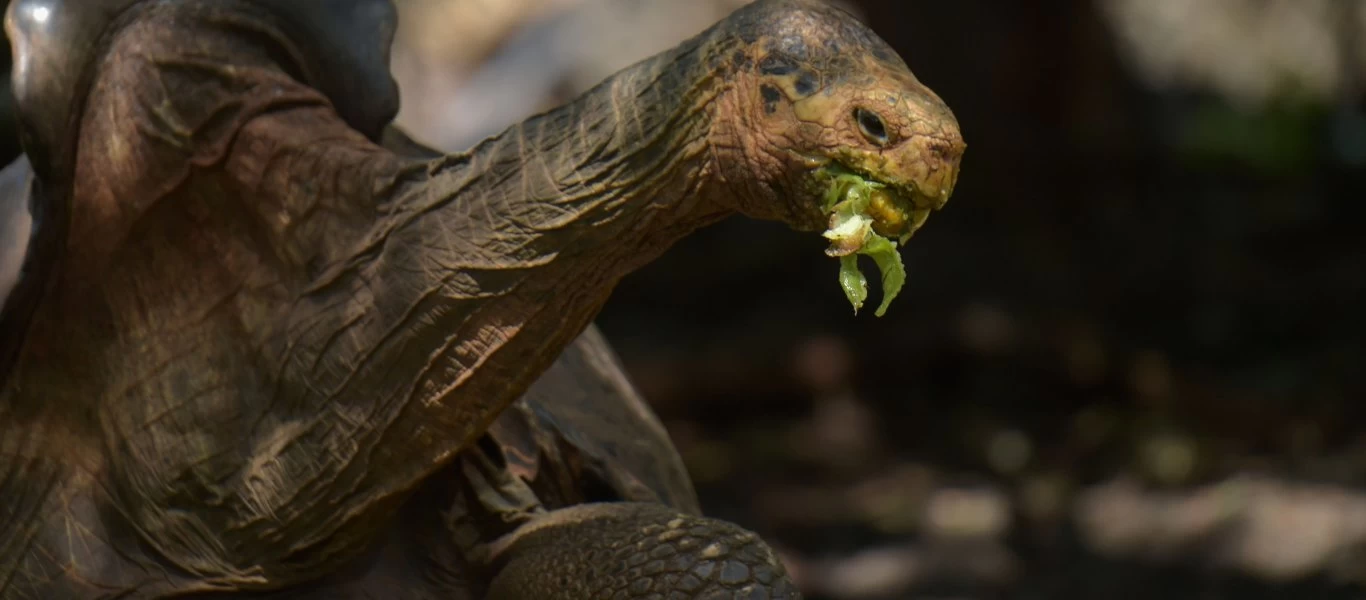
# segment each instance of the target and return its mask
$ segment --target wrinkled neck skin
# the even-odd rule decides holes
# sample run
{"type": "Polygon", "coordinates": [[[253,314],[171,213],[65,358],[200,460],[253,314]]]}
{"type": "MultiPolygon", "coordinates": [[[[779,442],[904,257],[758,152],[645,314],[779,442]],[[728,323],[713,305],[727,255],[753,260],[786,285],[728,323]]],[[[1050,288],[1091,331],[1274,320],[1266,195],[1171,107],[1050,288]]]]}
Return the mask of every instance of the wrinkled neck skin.
{"type": "Polygon", "coordinates": [[[625,71],[569,105],[526,121],[464,153],[426,162],[397,157],[344,125],[321,95],[290,77],[276,47],[290,44],[268,20],[234,3],[148,3],[111,38],[86,102],[73,181],[71,232],[62,273],[35,315],[24,349],[0,392],[0,498],[23,498],[19,542],[0,548],[0,582],[47,597],[80,596],[84,585],[154,594],[213,589],[273,589],[318,577],[366,546],[408,492],[478,436],[590,322],[620,278],[657,257],[688,232],[729,215],[732,204],[709,161],[714,108],[727,83],[710,66],[727,45],[699,39],[625,71]],[[137,570],[43,562],[109,547],[106,556],[147,553],[137,570]],[[82,523],[122,521],[72,536],[27,537],[60,526],[63,510],[87,510],[82,523]],[[24,578],[61,569],[74,573],[64,584],[24,578]],[[66,498],[91,494],[109,502],[71,508],[66,498]],[[52,489],[44,501],[34,500],[35,489],[52,489]]]}
{"type": "MultiPolygon", "coordinates": [[[[719,81],[701,70],[698,44],[691,44],[620,73],[569,104],[516,125],[465,153],[449,156],[402,174],[402,187],[380,209],[389,221],[384,236],[399,234],[406,228],[443,227],[457,236],[434,231],[423,236],[451,239],[435,259],[452,271],[465,273],[486,293],[506,285],[541,287],[533,273],[559,274],[559,267],[572,267],[579,275],[563,272],[564,277],[584,276],[612,281],[654,259],[679,238],[730,213],[722,199],[728,191],[715,180],[708,145],[719,81]]],[[[555,282],[547,288],[567,291],[564,282],[555,282]]]]}
{"type": "MultiPolygon", "coordinates": [[[[620,278],[655,259],[682,237],[730,214],[725,188],[714,179],[708,144],[719,82],[699,68],[699,44],[691,44],[621,73],[571,103],[518,124],[466,152],[399,168],[374,206],[373,223],[351,242],[332,246],[325,231],[315,242],[335,254],[299,298],[309,318],[337,319],[339,327],[362,333],[349,352],[322,356],[409,386],[402,401],[430,409],[422,427],[439,425],[458,440],[472,437],[541,372],[596,314],[620,278]],[[338,295],[354,302],[348,311],[377,316],[371,325],[342,325],[342,311],[330,311],[338,295]],[[394,351],[388,361],[377,362],[375,354],[394,351]]],[[[317,348],[342,349],[323,342],[321,331],[317,348]]]]}

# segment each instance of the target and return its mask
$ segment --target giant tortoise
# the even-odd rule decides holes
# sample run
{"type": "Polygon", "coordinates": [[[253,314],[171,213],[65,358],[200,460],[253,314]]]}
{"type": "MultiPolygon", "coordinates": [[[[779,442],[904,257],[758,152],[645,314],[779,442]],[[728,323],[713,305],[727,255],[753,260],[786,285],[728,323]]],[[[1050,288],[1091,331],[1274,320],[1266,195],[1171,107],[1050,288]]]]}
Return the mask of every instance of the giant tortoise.
{"type": "Polygon", "coordinates": [[[396,16],[388,0],[14,0],[7,16],[25,155],[0,175],[0,595],[4,598],[136,598],[210,596],[316,598],[794,598],[800,596],[768,546],[736,525],[705,518],[669,438],[590,323],[619,280],[698,228],[737,213],[811,231],[832,228],[831,182],[856,177],[880,190],[861,239],[905,235],[952,192],[964,146],[952,114],[889,47],[850,15],[812,0],[758,0],[679,46],[622,71],[572,102],[518,124],[460,154],[438,155],[390,126],[399,100],[386,61],[396,16]]]}

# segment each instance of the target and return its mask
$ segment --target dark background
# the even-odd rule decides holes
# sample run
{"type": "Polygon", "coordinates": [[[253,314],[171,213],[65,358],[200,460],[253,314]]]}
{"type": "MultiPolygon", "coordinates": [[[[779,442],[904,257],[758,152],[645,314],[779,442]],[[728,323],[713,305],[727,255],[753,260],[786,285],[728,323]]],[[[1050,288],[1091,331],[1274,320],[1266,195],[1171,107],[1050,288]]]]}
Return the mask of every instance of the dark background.
{"type": "MultiPolygon", "coordinates": [[[[675,437],[709,512],[758,530],[778,547],[813,598],[1179,598],[1358,598],[1366,579],[1366,438],[1362,429],[1366,350],[1366,143],[1359,59],[1342,61],[1343,83],[1327,94],[1292,86],[1249,102],[1196,80],[1158,85],[1129,53],[1097,2],[888,1],[851,3],[955,111],[969,145],[956,194],[903,251],[909,282],[885,318],[852,315],[819,238],[739,218],[699,233],[622,284],[598,321],[675,437]]],[[[1362,23],[1360,0],[1327,0],[1345,23],[1362,23]]],[[[16,151],[12,121],[0,124],[6,163],[16,151]]],[[[1346,25],[1334,34],[1359,47],[1366,27],[1346,25]]],[[[1269,0],[1206,3],[1264,9],[1269,0]]],[[[1203,25],[1238,24],[1236,10],[1203,25]]],[[[510,33],[490,54],[526,40],[510,33]]],[[[576,91],[565,84],[550,103],[576,91]]],[[[555,26],[535,21],[513,31],[555,26]]]]}

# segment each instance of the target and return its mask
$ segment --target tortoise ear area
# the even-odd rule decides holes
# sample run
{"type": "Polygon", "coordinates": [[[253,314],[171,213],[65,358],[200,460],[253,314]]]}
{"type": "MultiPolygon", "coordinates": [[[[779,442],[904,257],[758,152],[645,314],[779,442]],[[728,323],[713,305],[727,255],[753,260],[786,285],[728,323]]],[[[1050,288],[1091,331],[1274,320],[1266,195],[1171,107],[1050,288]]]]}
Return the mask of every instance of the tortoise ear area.
{"type": "Polygon", "coordinates": [[[772,115],[777,111],[780,104],[799,101],[815,94],[821,88],[819,75],[786,54],[770,52],[751,64],[750,75],[757,79],[760,96],[766,114],[772,115]]]}

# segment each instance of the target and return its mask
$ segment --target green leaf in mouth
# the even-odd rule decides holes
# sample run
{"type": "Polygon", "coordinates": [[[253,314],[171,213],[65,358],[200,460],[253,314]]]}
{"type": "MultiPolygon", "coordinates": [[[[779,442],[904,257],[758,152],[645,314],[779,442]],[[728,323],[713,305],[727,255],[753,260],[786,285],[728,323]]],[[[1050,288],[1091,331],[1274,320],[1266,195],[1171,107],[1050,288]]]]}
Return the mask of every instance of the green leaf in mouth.
{"type": "Polygon", "coordinates": [[[853,307],[856,315],[868,296],[866,278],[857,266],[858,255],[870,256],[881,272],[883,299],[874,315],[883,316],[891,302],[899,293],[904,284],[906,276],[896,242],[873,231],[873,218],[867,214],[874,191],[883,186],[853,173],[827,168],[822,175],[828,179],[829,187],[825,197],[825,210],[830,213],[829,229],[822,235],[831,241],[831,245],[826,251],[827,255],[840,258],[839,282],[842,289],[853,307]]]}

